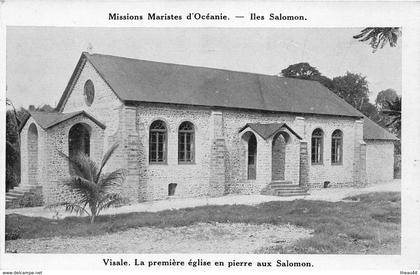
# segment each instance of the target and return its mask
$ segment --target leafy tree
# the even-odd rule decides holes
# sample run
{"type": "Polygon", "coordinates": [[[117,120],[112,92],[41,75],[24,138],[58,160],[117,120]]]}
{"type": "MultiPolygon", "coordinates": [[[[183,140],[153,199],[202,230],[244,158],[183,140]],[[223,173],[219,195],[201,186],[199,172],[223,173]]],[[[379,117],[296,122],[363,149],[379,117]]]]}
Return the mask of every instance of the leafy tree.
{"type": "Polygon", "coordinates": [[[318,68],[312,67],[309,63],[304,62],[291,65],[281,71],[281,74],[285,77],[297,78],[304,79],[308,79],[310,80],[315,78],[321,76],[321,73],[316,69],[318,68]]]}
{"type": "Polygon", "coordinates": [[[365,76],[359,75],[361,74],[347,72],[344,76],[334,77],[332,81],[334,86],[333,91],[342,98],[357,109],[362,111],[362,106],[369,101],[368,94],[369,94],[368,83],[365,76]]]}
{"type": "Polygon", "coordinates": [[[19,171],[18,172],[20,159],[19,156],[19,143],[18,126],[15,119],[14,112],[9,109],[6,113],[6,192],[18,185],[19,171]]]}
{"type": "Polygon", "coordinates": [[[362,105],[359,111],[363,113],[364,115],[368,117],[372,120],[376,122],[380,122],[382,118],[376,107],[371,103],[367,101],[365,101],[362,105]]]}
{"type": "Polygon", "coordinates": [[[80,153],[74,157],[70,157],[62,152],[59,153],[69,162],[74,171],[74,176],[64,181],[64,185],[77,195],[77,199],[73,201],[66,201],[51,205],[50,207],[61,206],[65,206],[66,211],[74,212],[78,214],[86,213],[90,218],[90,222],[94,223],[96,217],[100,214],[102,210],[118,204],[124,200],[117,193],[112,193],[112,188],[121,185],[125,180],[127,171],[124,169],[118,169],[110,173],[103,174],[102,172],[105,166],[119,145],[115,143],[104,155],[100,165],[97,164],[84,153],[80,153]]]}
{"type": "Polygon", "coordinates": [[[391,89],[387,89],[379,92],[376,98],[375,103],[378,109],[379,108],[381,110],[388,106],[388,102],[392,102],[396,100],[398,97],[398,96],[395,90],[391,89]]]}
{"type": "Polygon", "coordinates": [[[289,66],[281,71],[281,75],[285,77],[296,78],[308,80],[312,80],[320,82],[321,84],[330,89],[332,89],[333,85],[332,84],[332,80],[327,77],[322,75],[318,70],[317,68],[310,65],[310,64],[306,62],[302,62],[300,63],[294,64],[289,66]]]}
{"type": "Polygon", "coordinates": [[[395,47],[397,45],[398,39],[401,34],[400,28],[396,27],[386,28],[379,28],[369,27],[364,29],[357,35],[353,36],[353,38],[358,40],[362,42],[368,42],[372,48],[374,53],[379,48],[383,48],[388,43],[391,47],[395,47]]]}
{"type": "Polygon", "coordinates": [[[6,104],[9,109],[6,112],[6,187],[6,192],[15,187],[19,184],[20,174],[20,140],[19,133],[18,129],[21,122],[20,118],[11,100],[6,98],[6,104]]]}

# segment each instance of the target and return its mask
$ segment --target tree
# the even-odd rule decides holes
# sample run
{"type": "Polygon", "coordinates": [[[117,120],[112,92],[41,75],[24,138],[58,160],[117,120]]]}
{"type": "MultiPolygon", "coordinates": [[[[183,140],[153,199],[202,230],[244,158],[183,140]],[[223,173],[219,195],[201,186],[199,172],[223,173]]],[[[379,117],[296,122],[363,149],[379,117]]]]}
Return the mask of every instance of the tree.
{"type": "Polygon", "coordinates": [[[358,40],[362,42],[368,42],[372,48],[374,53],[378,48],[382,48],[388,43],[391,47],[395,47],[397,44],[399,36],[401,35],[400,28],[396,27],[388,28],[377,28],[369,27],[364,29],[357,35],[353,36],[353,38],[358,40]]]}
{"type": "Polygon", "coordinates": [[[318,68],[312,67],[309,63],[303,62],[299,63],[288,66],[287,68],[282,70],[281,73],[284,77],[289,77],[294,78],[307,79],[311,80],[312,79],[321,76],[321,73],[316,69],[318,68]]]}
{"type": "Polygon", "coordinates": [[[78,214],[86,213],[90,218],[90,222],[94,223],[96,217],[100,214],[102,210],[118,204],[123,201],[122,197],[111,190],[113,187],[121,185],[125,180],[127,171],[124,169],[118,169],[110,173],[103,174],[103,169],[119,145],[115,143],[104,155],[100,165],[98,165],[85,154],[80,153],[74,157],[70,157],[62,152],[59,153],[69,162],[75,174],[70,178],[64,181],[64,185],[77,195],[77,199],[73,201],[66,201],[51,205],[49,207],[61,206],[65,206],[66,211],[74,212],[78,214]]]}
{"type": "Polygon", "coordinates": [[[6,116],[6,192],[12,189],[18,185],[19,173],[18,168],[19,170],[19,160],[20,162],[19,153],[19,143],[18,126],[16,122],[15,116],[13,111],[7,109],[6,116]]]}
{"type": "Polygon", "coordinates": [[[367,101],[365,101],[362,105],[360,110],[358,110],[364,114],[364,115],[368,117],[372,120],[378,123],[380,122],[382,118],[376,107],[371,103],[367,101]]]}
{"type": "Polygon", "coordinates": [[[22,120],[20,118],[11,100],[6,97],[6,104],[9,109],[6,112],[6,187],[6,192],[15,187],[19,184],[20,174],[20,138],[18,129],[22,120]]]}
{"type": "Polygon", "coordinates": [[[347,72],[344,76],[334,77],[332,81],[333,83],[333,91],[347,102],[359,110],[362,110],[362,106],[367,102],[369,102],[368,93],[369,95],[368,83],[365,76],[359,75],[361,74],[347,72]]]}
{"type": "Polygon", "coordinates": [[[55,112],[55,109],[49,105],[47,104],[45,104],[41,106],[38,106],[35,110],[39,112],[55,112]]]}
{"type": "Polygon", "coordinates": [[[381,112],[390,117],[390,122],[385,126],[389,127],[392,127],[395,133],[399,136],[400,136],[401,132],[401,103],[402,99],[400,95],[393,101],[388,101],[387,103],[387,107],[381,111],[381,112]]]}
{"type": "Polygon", "coordinates": [[[379,92],[376,98],[375,103],[378,109],[382,110],[388,106],[388,102],[392,102],[396,100],[398,97],[398,96],[395,90],[391,89],[387,89],[379,92]]]}
{"type": "Polygon", "coordinates": [[[310,65],[310,64],[306,62],[302,62],[300,63],[294,64],[289,66],[281,71],[281,75],[285,77],[296,78],[300,79],[317,81],[319,82],[326,87],[330,89],[332,89],[332,80],[327,77],[322,75],[318,70],[317,68],[310,65]]]}

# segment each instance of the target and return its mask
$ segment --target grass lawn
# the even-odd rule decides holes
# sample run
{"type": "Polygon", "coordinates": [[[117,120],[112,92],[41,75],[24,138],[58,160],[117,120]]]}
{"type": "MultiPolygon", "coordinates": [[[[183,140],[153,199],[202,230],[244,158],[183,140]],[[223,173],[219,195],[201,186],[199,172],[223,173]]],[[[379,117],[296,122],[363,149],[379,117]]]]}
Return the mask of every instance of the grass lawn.
{"type": "Polygon", "coordinates": [[[66,237],[99,235],[147,226],[153,226],[161,228],[170,227],[187,226],[201,222],[267,224],[290,224],[314,230],[310,238],[302,239],[293,245],[285,247],[279,245],[263,249],[258,253],[287,253],[356,254],[400,254],[400,222],[401,212],[400,193],[392,192],[377,192],[346,198],[347,201],[333,202],[302,200],[288,201],[275,201],[252,206],[240,205],[206,206],[176,210],[170,210],[153,213],[134,213],[100,216],[92,226],[87,218],[79,217],[68,217],[62,220],[56,220],[11,214],[6,216],[6,239],[30,239],[61,236],[66,237]]]}

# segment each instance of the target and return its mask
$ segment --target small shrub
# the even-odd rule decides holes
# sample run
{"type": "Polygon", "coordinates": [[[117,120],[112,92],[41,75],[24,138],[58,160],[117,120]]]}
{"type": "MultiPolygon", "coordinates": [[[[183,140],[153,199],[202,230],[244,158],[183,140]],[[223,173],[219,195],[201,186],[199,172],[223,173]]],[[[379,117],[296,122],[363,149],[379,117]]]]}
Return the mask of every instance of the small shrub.
{"type": "Polygon", "coordinates": [[[351,230],[351,231],[347,233],[347,236],[352,239],[359,240],[370,240],[374,239],[375,236],[369,232],[365,231],[363,231],[351,230]]]}
{"type": "Polygon", "coordinates": [[[11,240],[16,240],[20,238],[21,237],[20,230],[18,229],[16,230],[10,231],[6,231],[5,234],[5,239],[6,241],[11,240]]]}

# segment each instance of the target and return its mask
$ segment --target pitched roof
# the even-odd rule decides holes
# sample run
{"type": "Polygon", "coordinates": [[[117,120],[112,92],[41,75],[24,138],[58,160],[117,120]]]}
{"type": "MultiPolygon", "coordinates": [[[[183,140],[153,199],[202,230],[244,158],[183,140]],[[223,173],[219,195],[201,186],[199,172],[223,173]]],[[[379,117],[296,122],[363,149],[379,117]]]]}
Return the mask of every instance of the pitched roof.
{"type": "Polygon", "coordinates": [[[396,136],[373,121],[366,117],[364,117],[363,130],[363,139],[366,140],[385,140],[394,141],[399,140],[396,136]]]}
{"type": "MultiPolygon", "coordinates": [[[[87,117],[93,121],[99,126],[104,129],[105,125],[97,120],[89,114],[84,111],[79,111],[70,113],[48,112],[28,111],[31,117],[44,129],[48,129],[52,127],[79,115],[83,115],[87,117]]],[[[19,131],[24,127],[29,117],[21,124],[19,131]]]]}
{"type": "Polygon", "coordinates": [[[57,107],[61,111],[85,61],[89,60],[98,73],[122,102],[144,102],[180,104],[215,107],[235,108],[298,113],[333,115],[356,117],[362,117],[362,114],[318,82],[298,79],[201,67],[156,62],[99,54],[83,53],[57,107]]]}
{"type": "Polygon", "coordinates": [[[302,139],[297,133],[290,128],[287,124],[283,123],[269,123],[265,124],[259,123],[248,123],[238,132],[241,132],[248,127],[255,131],[258,134],[264,139],[266,140],[267,139],[278,132],[282,127],[286,128],[299,139],[302,139]]]}

